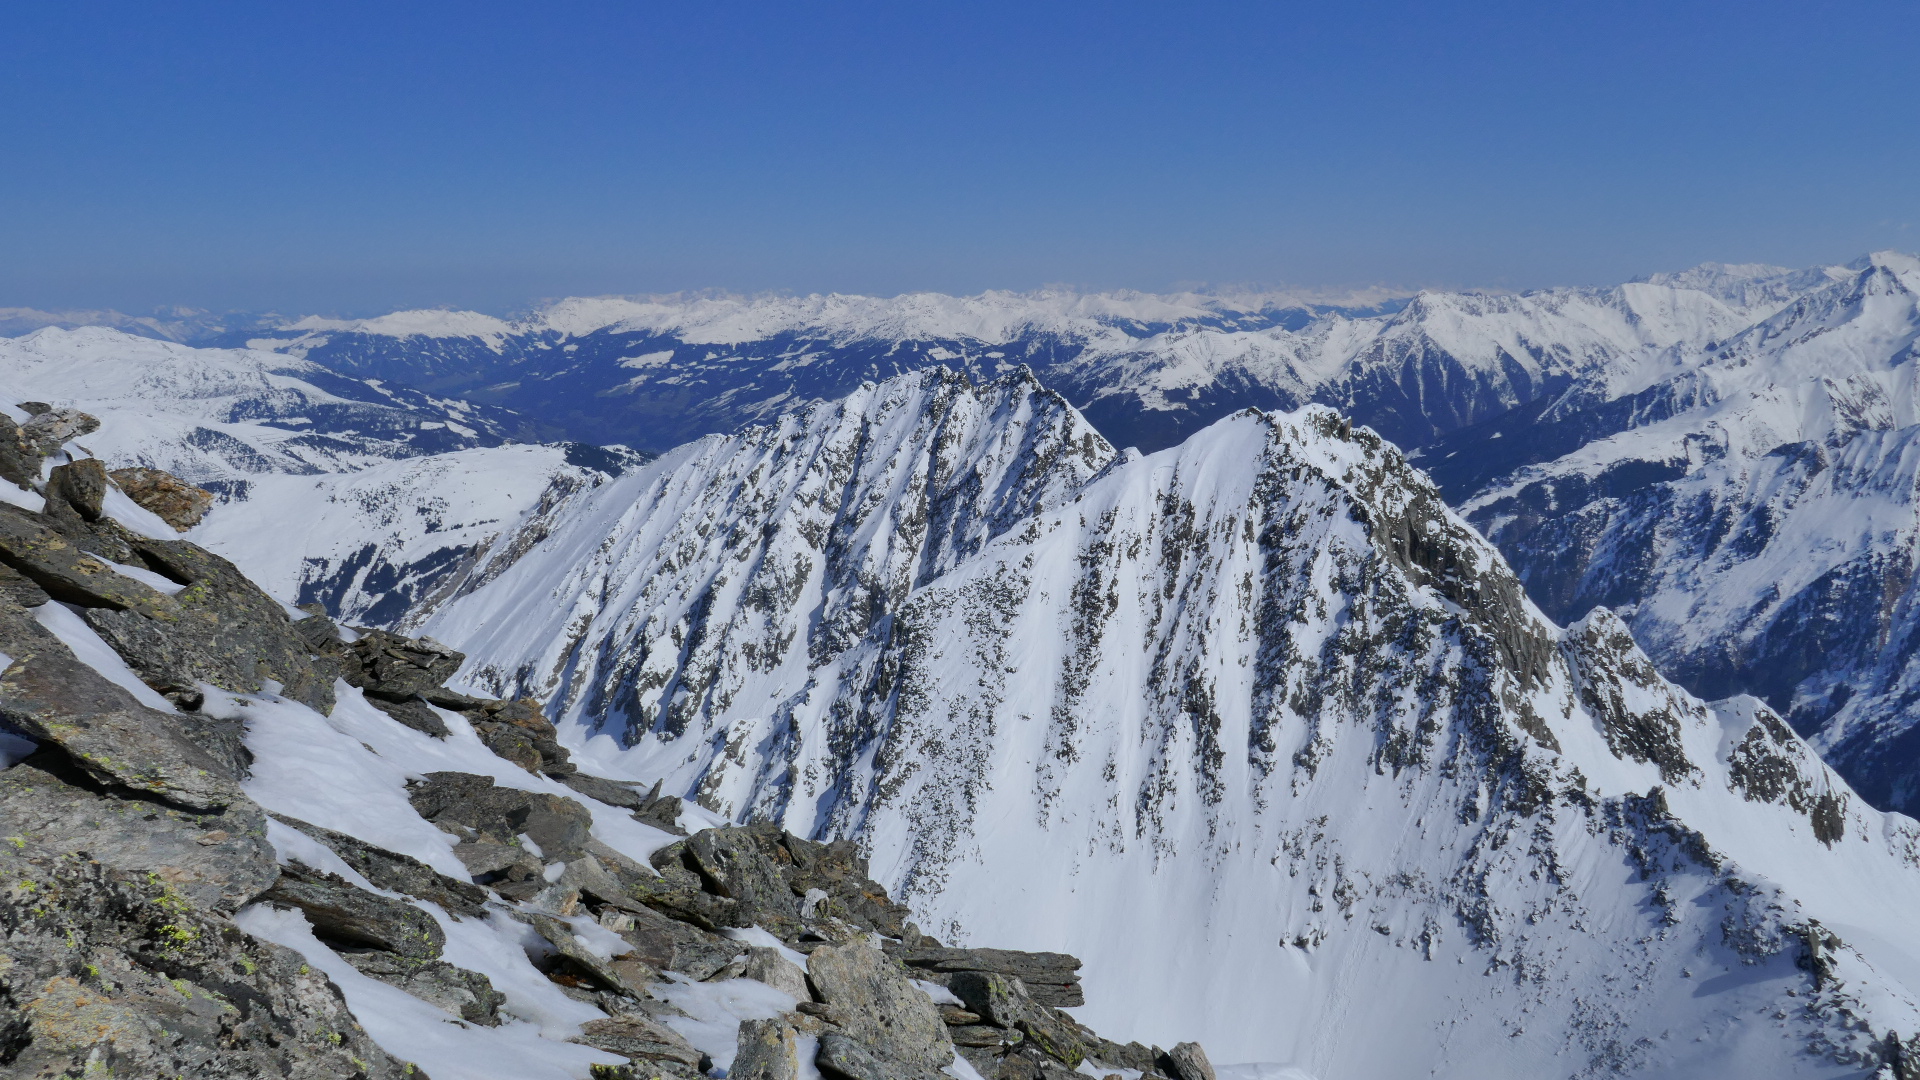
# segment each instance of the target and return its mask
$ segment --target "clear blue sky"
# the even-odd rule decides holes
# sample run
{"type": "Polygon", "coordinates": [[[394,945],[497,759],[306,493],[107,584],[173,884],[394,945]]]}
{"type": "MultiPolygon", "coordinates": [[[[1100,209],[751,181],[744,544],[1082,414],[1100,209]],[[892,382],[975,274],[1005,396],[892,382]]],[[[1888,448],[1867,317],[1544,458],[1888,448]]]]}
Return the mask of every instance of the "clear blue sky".
{"type": "Polygon", "coordinates": [[[1920,3],[1901,2],[1156,3],[380,3],[22,2],[0,18],[0,305],[203,306],[349,313],[441,303],[508,311],[541,297],[704,288],[897,292],[1071,285],[1160,289],[1191,282],[1508,286],[1606,282],[1707,260],[1813,264],[1884,247],[1920,248],[1920,3]]]}

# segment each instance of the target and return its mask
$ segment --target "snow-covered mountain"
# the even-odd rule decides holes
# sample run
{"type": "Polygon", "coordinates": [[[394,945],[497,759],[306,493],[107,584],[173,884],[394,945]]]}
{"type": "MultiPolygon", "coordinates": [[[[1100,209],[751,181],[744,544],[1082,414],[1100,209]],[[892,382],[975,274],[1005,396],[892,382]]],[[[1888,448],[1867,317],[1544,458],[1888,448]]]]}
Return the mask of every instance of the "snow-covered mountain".
{"type": "Polygon", "coordinates": [[[193,539],[240,562],[277,592],[363,622],[391,623],[436,592],[473,579],[540,533],[541,523],[571,496],[640,460],[632,453],[582,445],[507,445],[530,430],[527,420],[511,412],[338,374],[299,359],[257,350],[197,348],[95,326],[69,330],[50,328],[0,342],[0,379],[11,407],[27,399],[84,411],[104,421],[99,431],[81,438],[78,445],[113,468],[140,466],[165,470],[216,494],[221,501],[193,532],[193,539]]]}
{"type": "Polygon", "coordinates": [[[1914,589],[1920,471],[1915,342],[1920,339],[1920,259],[1883,252],[1844,269],[1776,314],[1669,369],[1566,395],[1533,415],[1518,415],[1442,440],[1419,459],[1465,498],[1462,509],[1507,553],[1536,601],[1555,618],[1574,618],[1598,603],[1616,608],[1667,673],[1709,697],[1737,691],[1761,695],[1800,729],[1877,805],[1920,811],[1920,669],[1913,666],[1920,600],[1914,589]]]}
{"type": "Polygon", "coordinates": [[[1765,705],[1749,697],[1706,704],[1662,680],[1615,616],[1600,610],[1564,630],[1539,614],[1502,558],[1391,445],[1326,409],[1234,414],[1174,448],[1147,457],[1115,454],[1067,404],[1020,372],[982,387],[945,373],[905,375],[765,427],[699,441],[580,497],[552,533],[494,579],[434,609],[423,629],[471,653],[468,682],[491,693],[546,695],[576,758],[609,776],[658,777],[722,816],[776,820],[800,835],[860,837],[878,877],[945,934],[1077,952],[1091,978],[1162,992],[1089,1003],[1082,1016],[1150,1039],[1183,1029],[1226,1060],[1290,1063],[1317,1076],[1859,1076],[1911,1052],[1891,1034],[1920,1031],[1920,943],[1903,915],[1920,886],[1920,825],[1865,806],[1765,705]]]}
{"type": "Polygon", "coordinates": [[[234,331],[229,340],[301,356],[340,371],[537,413],[575,438],[664,451],[703,434],[729,432],[907,371],[946,365],[984,382],[1024,364],[1078,407],[1115,445],[1162,449],[1237,408],[1329,403],[1405,446],[1415,446],[1575,382],[1594,380],[1668,352],[1724,338],[1779,308],[1821,274],[1772,268],[1710,266],[1613,288],[1557,289],[1519,295],[1427,292],[1412,297],[1038,292],[1029,294],[761,297],[716,295],[564,300],[513,322],[471,312],[413,311],[360,320],[304,319],[270,331],[234,331]]]}

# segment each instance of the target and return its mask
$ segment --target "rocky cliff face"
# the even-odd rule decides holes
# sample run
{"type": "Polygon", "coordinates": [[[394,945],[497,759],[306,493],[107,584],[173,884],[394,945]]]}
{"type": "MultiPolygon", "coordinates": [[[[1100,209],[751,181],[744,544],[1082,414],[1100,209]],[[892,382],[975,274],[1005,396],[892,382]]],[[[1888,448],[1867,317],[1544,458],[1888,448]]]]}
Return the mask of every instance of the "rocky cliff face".
{"type": "MultiPolygon", "coordinates": [[[[1023,518],[969,526],[981,539],[925,573],[865,571],[864,631],[828,634],[846,582],[822,553],[890,551],[918,566],[932,530],[877,530],[936,502],[938,469],[843,470],[826,512],[767,511],[772,491],[813,490],[769,466],[752,492],[668,505],[652,492],[713,491],[714,462],[759,462],[772,447],[801,447],[808,461],[857,462],[871,430],[938,431],[919,376],[881,385],[845,407],[659,460],[605,496],[632,519],[583,514],[495,581],[436,613],[430,631],[476,653],[469,677],[492,693],[552,692],[562,736],[579,758],[655,773],[717,815],[778,823],[798,836],[859,838],[882,879],[941,934],[1076,951],[1102,980],[1174,989],[1169,1001],[1091,1000],[1080,1015],[1118,1030],[1196,1030],[1225,1059],[1288,1062],[1318,1075],[1817,1074],[1895,1059],[1919,1016],[1903,974],[1915,945],[1892,914],[1919,883],[1913,823],[1866,808],[1766,706],[1745,697],[1710,705],[1663,681],[1617,617],[1600,610],[1564,631],[1540,616],[1505,562],[1390,445],[1326,410],[1233,416],[1174,450],[1143,458],[1089,457],[1044,486],[1023,518]],[[1396,1037],[1379,1039],[1374,1019],[1391,1015],[1396,1037]]],[[[1071,415],[1051,425],[1020,422],[1001,440],[1031,464],[995,457],[999,473],[1037,478],[1076,443],[1071,415]]],[[[889,447],[889,462],[924,461],[931,434],[889,447]]]]}
{"type": "MultiPolygon", "coordinates": [[[[465,658],[436,641],[352,628],[282,605],[206,548],[131,528],[106,511],[110,474],[92,457],[43,468],[46,423],[0,429],[10,472],[0,517],[0,1073],[22,1077],[138,1076],[497,1080],[830,1076],[834,1080],[1065,1080],[1077,1068],[1127,1069],[1151,1080],[1216,1080],[1203,1050],[1189,1041],[1170,1050],[1106,1040],[1060,1009],[1085,1001],[1073,956],[950,947],[921,933],[850,842],[813,843],[769,826],[683,829],[702,817],[675,797],[580,771],[535,701],[479,698],[444,687],[465,658]]],[[[169,491],[173,477],[141,475],[143,486],[169,491]]],[[[76,430],[97,423],[77,412],[59,419],[76,430]]]]}

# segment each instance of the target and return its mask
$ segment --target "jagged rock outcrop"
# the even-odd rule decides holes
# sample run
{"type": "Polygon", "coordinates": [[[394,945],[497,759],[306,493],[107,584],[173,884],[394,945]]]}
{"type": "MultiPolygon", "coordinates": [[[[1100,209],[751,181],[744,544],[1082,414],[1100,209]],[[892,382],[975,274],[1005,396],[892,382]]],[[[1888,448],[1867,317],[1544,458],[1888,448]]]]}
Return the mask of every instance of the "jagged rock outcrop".
{"type": "MultiPolygon", "coordinates": [[[[71,520],[0,506],[0,559],[39,593],[17,586],[0,598],[0,728],[39,744],[29,757],[0,772],[0,1031],[0,1063],[12,1076],[363,1076],[399,1080],[413,1070],[374,1045],[332,984],[289,949],[252,938],[231,921],[236,910],[273,886],[280,876],[261,809],[241,792],[248,762],[238,723],[181,711],[147,687],[122,685],[96,669],[106,659],[79,656],[56,629],[79,641],[88,625],[55,600],[159,623],[157,635],[222,671],[246,670],[255,686],[275,654],[258,655],[244,632],[213,632],[193,609],[247,612],[256,592],[216,573],[200,577],[197,597],[175,598],[121,574],[85,548],[90,537],[124,541],[133,536],[98,514],[99,474],[66,464],[47,485],[47,499],[77,511],[71,520]]],[[[188,546],[150,549],[170,567],[205,566],[206,554],[188,546]]],[[[43,440],[86,424],[45,411],[34,429],[43,440]]],[[[149,654],[130,647],[119,662],[149,654]]]]}

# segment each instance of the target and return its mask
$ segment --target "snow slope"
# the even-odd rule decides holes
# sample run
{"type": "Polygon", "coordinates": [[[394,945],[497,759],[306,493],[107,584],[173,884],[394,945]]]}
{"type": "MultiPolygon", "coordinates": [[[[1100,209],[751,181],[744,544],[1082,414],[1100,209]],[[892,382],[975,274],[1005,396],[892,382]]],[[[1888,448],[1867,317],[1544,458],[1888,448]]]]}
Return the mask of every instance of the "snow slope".
{"type": "Polygon", "coordinates": [[[102,428],[77,443],[113,468],[137,465],[164,469],[216,493],[221,498],[192,538],[230,558],[267,587],[362,623],[391,623],[439,590],[453,589],[511,558],[517,534],[523,545],[540,534],[541,522],[572,495],[631,465],[635,455],[592,447],[503,445],[525,425],[511,413],[380,383],[344,378],[314,364],[266,351],[196,348],[94,326],[74,330],[46,329],[0,342],[0,375],[9,407],[30,399],[83,410],[102,420],[102,428]]]}
{"type": "Polygon", "coordinates": [[[1385,1076],[1861,1076],[1920,1022],[1920,943],[1904,914],[1920,885],[1920,825],[1866,808],[1764,705],[1745,697],[1709,706],[1661,680],[1617,618],[1601,610],[1563,631],[1535,610],[1499,553],[1444,507],[1434,487],[1391,446],[1324,409],[1235,415],[1158,455],[1112,455],[1070,408],[1020,375],[978,388],[945,374],[904,376],[736,437],[706,439],[585,496],[547,538],[494,580],[438,608],[423,628],[474,656],[467,678],[491,692],[548,694],[581,757],[667,784],[728,818],[774,818],[800,834],[861,836],[878,876],[949,935],[1081,954],[1090,979],[1157,992],[1103,997],[1082,1015],[1150,1039],[1197,1035],[1217,1058],[1297,1067],[1324,1080],[1385,1076]]]}

